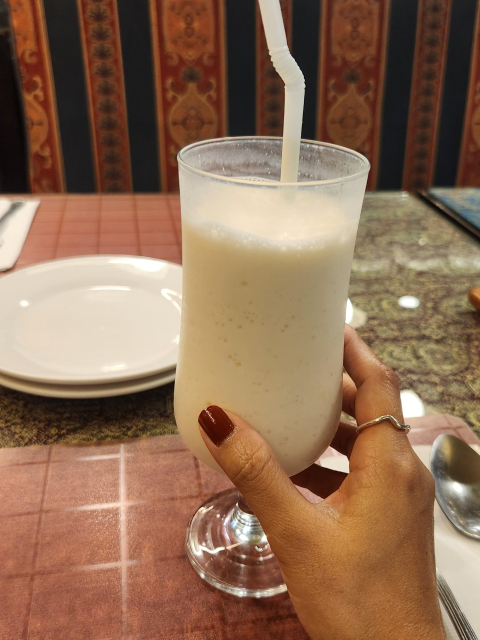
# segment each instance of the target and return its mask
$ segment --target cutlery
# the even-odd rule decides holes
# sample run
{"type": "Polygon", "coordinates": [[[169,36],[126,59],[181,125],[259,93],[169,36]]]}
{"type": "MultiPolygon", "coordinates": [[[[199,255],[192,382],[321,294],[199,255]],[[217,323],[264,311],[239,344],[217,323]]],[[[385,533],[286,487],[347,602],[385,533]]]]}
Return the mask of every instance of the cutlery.
{"type": "MultiPolygon", "coordinates": [[[[0,223],[5,220],[8,216],[24,205],[25,205],[25,200],[16,200],[18,201],[13,201],[8,209],[2,214],[0,214],[0,223]]],[[[4,244],[4,240],[0,234],[0,247],[4,244]]]]}
{"type": "Polygon", "coordinates": [[[445,515],[460,532],[472,538],[480,541],[480,456],[467,444],[453,435],[444,434],[437,437],[433,445],[431,455],[431,471],[435,481],[436,493],[436,498],[445,515]]]}
{"type": "Polygon", "coordinates": [[[437,569],[437,584],[439,596],[442,603],[458,635],[461,640],[478,640],[478,638],[460,607],[447,582],[437,569]]]}

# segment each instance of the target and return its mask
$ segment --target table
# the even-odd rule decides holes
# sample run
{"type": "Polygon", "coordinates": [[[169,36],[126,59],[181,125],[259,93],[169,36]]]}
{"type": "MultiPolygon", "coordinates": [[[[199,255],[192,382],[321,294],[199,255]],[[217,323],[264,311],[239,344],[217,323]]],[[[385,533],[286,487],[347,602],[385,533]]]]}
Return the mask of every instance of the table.
{"type": "MultiPolygon", "coordinates": [[[[177,435],[124,440],[127,436],[173,433],[172,384],[157,390],[107,400],[69,401],[38,398],[0,388],[0,518],[0,637],[12,640],[31,638],[121,638],[127,640],[248,640],[252,638],[306,640],[287,594],[263,601],[240,600],[216,591],[201,581],[188,564],[183,548],[185,528],[193,512],[208,496],[231,485],[228,480],[196,461],[177,435]],[[63,442],[111,440],[71,446],[63,442]],[[41,442],[46,446],[11,447],[41,442]]],[[[480,427],[475,417],[475,373],[479,374],[479,318],[466,301],[466,290],[477,283],[475,266],[480,260],[480,249],[444,219],[411,196],[400,194],[367,195],[356,251],[350,293],[363,336],[399,372],[403,387],[419,392],[432,416],[412,421],[411,443],[430,445],[439,433],[452,433],[470,443],[479,442],[461,419],[435,414],[446,410],[468,418],[471,426],[480,427]],[[417,296],[421,304],[412,310],[398,306],[400,295],[417,296]],[[455,347],[453,356],[449,359],[444,350],[455,347]],[[437,320],[442,312],[446,327],[437,320]]],[[[42,259],[99,252],[132,253],[180,261],[179,200],[173,196],[45,196],[16,269],[42,259]]]]}
{"type": "MultiPolygon", "coordinates": [[[[263,600],[239,599],[217,591],[201,580],[190,566],[184,551],[184,538],[188,521],[200,504],[213,494],[232,486],[228,479],[204,466],[186,448],[177,434],[119,442],[24,447],[0,449],[0,637],[4,640],[50,639],[61,640],[252,640],[260,637],[266,640],[308,640],[298,620],[287,594],[263,600]]],[[[414,420],[409,437],[412,444],[431,444],[439,432],[449,432],[473,442],[473,434],[461,421],[430,416],[426,419],[414,420]]]]}
{"type": "MultiPolygon", "coordinates": [[[[480,317],[467,300],[467,290],[479,285],[480,245],[429,206],[411,194],[395,192],[367,194],[360,223],[351,279],[350,296],[356,310],[355,319],[360,333],[382,359],[395,369],[399,376],[402,388],[415,391],[424,403],[428,414],[451,414],[463,419],[480,435],[480,317]],[[419,305],[413,308],[399,306],[399,298],[409,296],[408,302],[419,305]]],[[[178,195],[50,195],[44,196],[15,270],[39,261],[70,256],[103,253],[124,253],[181,261],[180,209],[178,195]]],[[[124,397],[95,400],[59,400],[36,397],[0,388],[0,447],[101,440],[176,433],[173,412],[173,384],[158,389],[124,397]]]]}

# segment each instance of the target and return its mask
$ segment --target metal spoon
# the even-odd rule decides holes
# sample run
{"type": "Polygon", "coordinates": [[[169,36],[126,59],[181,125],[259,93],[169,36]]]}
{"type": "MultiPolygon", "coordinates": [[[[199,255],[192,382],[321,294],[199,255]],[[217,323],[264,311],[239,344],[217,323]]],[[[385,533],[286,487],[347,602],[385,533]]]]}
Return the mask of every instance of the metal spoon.
{"type": "MultiPolygon", "coordinates": [[[[1,222],[11,214],[19,208],[23,206],[26,202],[25,200],[16,200],[18,201],[13,201],[7,211],[6,211],[2,214],[0,214],[0,222],[1,222]]],[[[4,240],[0,234],[0,247],[4,244],[4,240]]]]}
{"type": "Polygon", "coordinates": [[[435,481],[436,493],[436,498],[445,515],[458,530],[469,537],[480,540],[480,456],[466,443],[452,435],[445,434],[437,437],[433,445],[430,459],[431,471],[435,481]]]}

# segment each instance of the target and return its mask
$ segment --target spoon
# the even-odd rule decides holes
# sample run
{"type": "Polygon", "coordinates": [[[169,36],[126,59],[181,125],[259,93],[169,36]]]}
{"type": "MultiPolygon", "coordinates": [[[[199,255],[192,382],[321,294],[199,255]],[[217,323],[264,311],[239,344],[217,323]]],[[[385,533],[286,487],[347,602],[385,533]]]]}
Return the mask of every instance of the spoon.
{"type": "Polygon", "coordinates": [[[480,456],[468,445],[457,437],[448,434],[444,434],[437,437],[433,445],[430,459],[431,471],[435,481],[436,493],[436,498],[445,515],[458,530],[469,537],[480,540],[480,456]]]}

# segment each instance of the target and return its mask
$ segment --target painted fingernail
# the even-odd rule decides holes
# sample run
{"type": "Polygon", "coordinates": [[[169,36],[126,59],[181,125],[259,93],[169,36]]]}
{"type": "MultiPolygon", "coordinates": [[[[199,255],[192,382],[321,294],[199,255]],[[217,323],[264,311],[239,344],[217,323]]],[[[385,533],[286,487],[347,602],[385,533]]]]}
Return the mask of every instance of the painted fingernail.
{"type": "Polygon", "coordinates": [[[219,406],[210,406],[201,412],[198,418],[198,422],[208,437],[218,448],[227,438],[231,436],[235,429],[235,426],[226,413],[219,406]]]}

